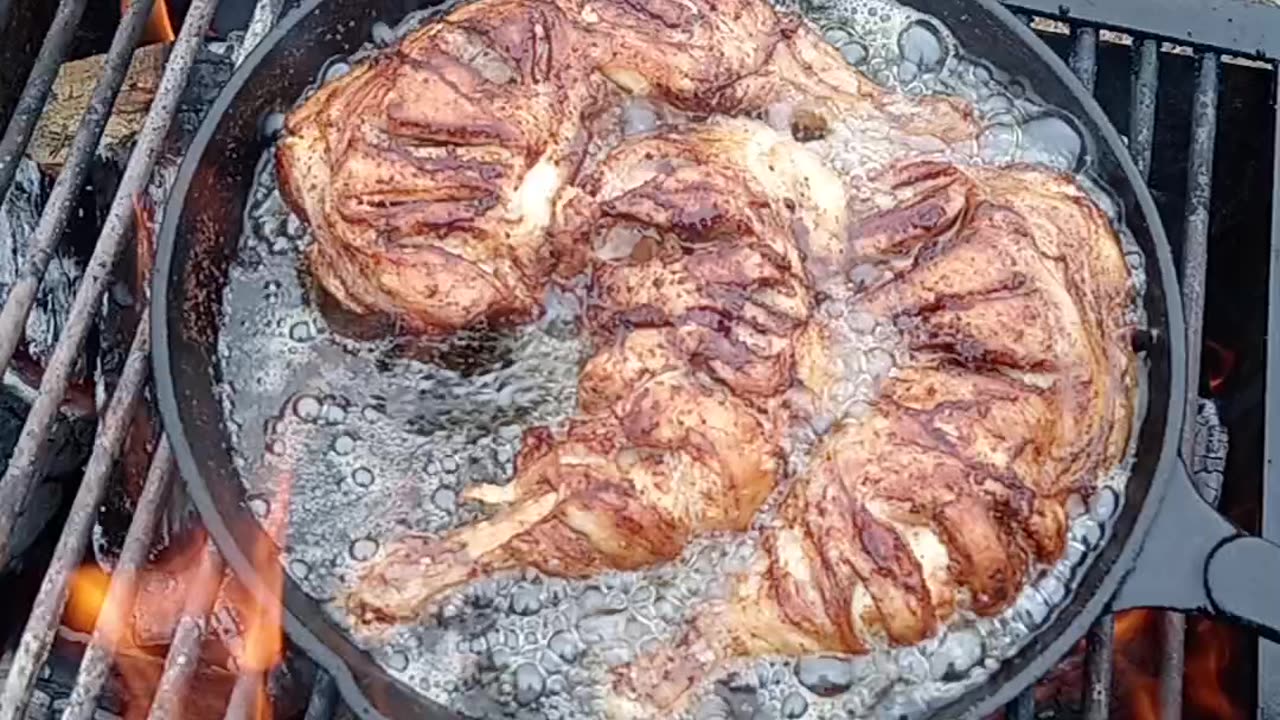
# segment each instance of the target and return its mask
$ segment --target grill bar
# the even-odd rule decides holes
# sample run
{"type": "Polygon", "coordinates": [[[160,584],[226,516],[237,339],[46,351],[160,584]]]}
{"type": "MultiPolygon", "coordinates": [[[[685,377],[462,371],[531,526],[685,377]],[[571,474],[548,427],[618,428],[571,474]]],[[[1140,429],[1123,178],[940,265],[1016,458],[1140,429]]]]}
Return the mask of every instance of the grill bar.
{"type": "MultiPolygon", "coordinates": [[[[1084,700],[1085,715],[1088,720],[1104,720],[1109,717],[1109,707],[1112,683],[1114,639],[1114,619],[1108,615],[1098,619],[1088,632],[1086,656],[1086,696],[1084,700]]],[[[1091,94],[1095,92],[1097,71],[1097,31],[1089,26],[1077,29],[1070,63],[1072,71],[1091,94]]],[[[1034,687],[1026,691],[1034,710],[1034,687]]]]}
{"type": "Polygon", "coordinates": [[[1131,103],[1129,117],[1129,149],[1136,166],[1144,181],[1149,178],[1153,147],[1159,66],[1159,50],[1157,40],[1145,39],[1138,44],[1132,76],[1131,103]]]}
{"type": "Polygon", "coordinates": [[[144,188],[174,115],[196,54],[216,7],[216,0],[193,0],[165,68],[160,86],[135,145],[72,306],[66,327],[45,370],[38,396],[33,403],[4,477],[0,482],[0,559],[8,555],[8,538],[19,510],[24,503],[36,476],[40,457],[55,414],[66,390],[69,374],[87,334],[116,259],[134,220],[133,199],[144,188]]]}
{"type": "MultiPolygon", "coordinates": [[[[37,124],[56,76],[69,50],[70,44],[88,0],[61,0],[33,67],[0,142],[0,202],[5,197],[13,180],[22,155],[37,124]]],[[[0,15],[0,30],[6,30],[9,9],[7,1],[0,15]]]]}
{"type": "Polygon", "coordinates": [[[195,672],[200,654],[204,620],[212,609],[224,570],[222,558],[212,543],[206,542],[202,551],[201,565],[190,589],[167,656],[163,673],[157,687],[153,702],[148,714],[148,720],[178,720],[183,714],[179,704],[195,672]]]}
{"type": "Polygon", "coordinates": [[[34,685],[37,675],[52,642],[67,596],[69,577],[83,557],[92,524],[121,444],[133,418],[133,410],[149,371],[148,352],[150,337],[145,313],[144,321],[138,329],[114,396],[100,423],[93,450],[69,515],[41,585],[0,697],[0,720],[12,720],[19,717],[34,685]]]}
{"type": "Polygon", "coordinates": [[[1095,622],[1086,635],[1086,685],[1084,702],[1085,716],[1089,720],[1106,720],[1110,717],[1114,670],[1115,624],[1113,616],[1106,615],[1095,622]]]}
{"type": "Polygon", "coordinates": [[[75,684],[62,720],[90,720],[96,708],[96,703],[112,665],[120,633],[126,624],[136,598],[139,571],[145,565],[158,519],[162,511],[162,502],[169,493],[173,468],[172,457],[167,438],[162,436],[158,443],[117,564],[112,573],[106,596],[90,643],[81,661],[75,684]]]}
{"type": "MultiPolygon", "coordinates": [[[[1273,174],[1269,273],[1268,282],[1268,325],[1265,385],[1266,389],[1264,425],[1264,480],[1262,490],[1261,535],[1274,542],[1280,542],[1280,102],[1275,106],[1273,157],[1273,174]]],[[[1258,642],[1258,700],[1257,717],[1263,720],[1280,719],[1280,645],[1261,638],[1258,642]]],[[[1280,97],[1280,69],[1278,69],[1272,96],[1273,102],[1280,97]]]]}
{"type": "Polygon", "coordinates": [[[247,671],[240,673],[234,686],[224,716],[224,720],[257,720],[261,717],[260,704],[265,688],[265,679],[262,673],[257,671],[247,671]]]}
{"type": "MultiPolygon", "coordinates": [[[[155,0],[143,0],[133,4],[114,34],[103,72],[95,86],[89,106],[39,220],[22,273],[10,290],[0,314],[0,375],[6,370],[19,343],[27,317],[35,300],[41,280],[60,240],[111,113],[114,101],[122,85],[136,45],[145,26],[155,0]]],[[[31,134],[29,129],[14,152],[14,161],[8,164],[14,169],[31,134]]],[[[0,187],[7,191],[13,170],[8,170],[8,177],[0,177],[0,187]]],[[[5,556],[4,545],[0,544],[0,561],[5,556]]],[[[0,536],[6,529],[0,524],[0,536]]],[[[35,113],[37,120],[40,113],[38,108],[35,113]]]]}
{"type": "Polygon", "coordinates": [[[251,52],[252,52],[274,25],[283,7],[283,0],[257,0],[244,39],[235,56],[234,61],[238,67],[251,52]]]}
{"type": "Polygon", "coordinates": [[[1075,35],[1075,41],[1071,57],[1070,64],[1072,71],[1091,94],[1095,91],[1097,68],[1097,32],[1095,28],[1086,27],[1078,30],[1075,35]]]}
{"type": "Polygon", "coordinates": [[[307,710],[303,720],[328,720],[334,716],[337,699],[337,693],[336,686],[331,676],[322,670],[317,669],[307,710]]]}
{"type": "MultiPolygon", "coordinates": [[[[1187,201],[1185,215],[1181,286],[1186,329],[1188,394],[1185,399],[1183,431],[1181,445],[1183,458],[1193,457],[1194,449],[1204,313],[1214,148],[1217,122],[1219,59],[1215,52],[1206,52],[1201,57],[1198,77],[1192,103],[1192,123],[1187,178],[1187,201]]],[[[1160,708],[1162,720],[1179,720],[1182,716],[1186,630],[1185,617],[1177,613],[1162,613],[1162,650],[1160,668],[1160,708]]]]}

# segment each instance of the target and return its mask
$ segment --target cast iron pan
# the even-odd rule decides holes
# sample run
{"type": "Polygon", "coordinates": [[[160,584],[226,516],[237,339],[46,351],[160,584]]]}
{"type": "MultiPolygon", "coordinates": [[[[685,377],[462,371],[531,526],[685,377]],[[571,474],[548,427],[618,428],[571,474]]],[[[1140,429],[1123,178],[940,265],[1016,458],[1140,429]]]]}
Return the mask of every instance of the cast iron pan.
{"type": "MultiPolygon", "coordinates": [[[[1106,543],[1074,589],[1071,600],[1059,608],[1032,640],[984,683],[940,710],[939,716],[985,717],[1049,670],[1101,613],[1139,606],[1172,608],[1228,616],[1280,641],[1280,547],[1243,534],[1197,497],[1178,453],[1185,385],[1184,325],[1170,249],[1151,200],[1115,129],[1057,56],[994,0],[906,0],[907,4],[941,19],[967,50],[1007,70],[1016,70],[1043,100],[1081,120],[1095,175],[1117,195],[1128,227],[1147,256],[1148,279],[1144,302],[1151,329],[1140,338],[1148,378],[1149,402],[1140,427],[1135,468],[1106,543]]],[[[267,146],[258,126],[269,112],[287,110],[329,58],[349,54],[366,41],[376,20],[394,25],[407,13],[435,3],[410,0],[307,0],[275,29],[231,80],[210,111],[181,168],[161,231],[152,302],[155,378],[164,425],[190,493],[219,549],[242,581],[263,599],[280,602],[248,561],[250,547],[274,547],[248,509],[215,390],[221,297],[241,233],[243,212],[256,164],[267,146]]],[[[361,717],[450,717],[449,713],[390,676],[328,619],[322,608],[286,577],[283,590],[285,628],[291,638],[334,676],[348,705],[361,717]]]]}

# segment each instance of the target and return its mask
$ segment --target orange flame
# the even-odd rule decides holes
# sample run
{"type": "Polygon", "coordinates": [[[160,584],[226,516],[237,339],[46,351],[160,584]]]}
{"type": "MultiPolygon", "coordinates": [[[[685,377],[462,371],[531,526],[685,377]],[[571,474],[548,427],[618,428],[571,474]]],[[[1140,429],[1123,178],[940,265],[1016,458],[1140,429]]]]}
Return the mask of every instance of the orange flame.
{"type": "MultiPolygon", "coordinates": [[[[99,630],[116,657],[116,669],[122,677],[127,700],[126,717],[142,717],[155,691],[162,660],[154,655],[154,645],[169,642],[170,634],[157,638],[149,626],[156,625],[173,630],[179,612],[192,612],[186,598],[217,591],[220,602],[229,603],[238,621],[239,632],[226,643],[238,671],[241,675],[262,677],[283,660],[282,605],[279,601],[259,603],[235,581],[213,572],[204,562],[203,538],[191,548],[169,554],[139,576],[136,603],[113,603],[110,591],[111,576],[92,563],[73,572],[62,622],[69,628],[83,633],[99,630]]],[[[274,543],[268,541],[249,549],[249,558],[260,577],[278,597],[283,591],[283,571],[278,561],[274,543]]],[[[284,538],[292,476],[282,476],[263,527],[277,543],[284,538]]],[[[247,717],[256,720],[271,720],[274,711],[264,682],[257,682],[247,717]]]]}
{"type": "MultiPolygon", "coordinates": [[[[141,44],[147,44],[159,42],[164,43],[172,43],[176,38],[176,34],[166,0],[156,0],[145,28],[141,44]]],[[[130,7],[132,0],[121,0],[122,13],[130,7]]]]}
{"type": "MultiPolygon", "coordinates": [[[[269,602],[265,604],[250,601],[240,608],[244,625],[242,641],[235,655],[241,673],[266,673],[283,661],[282,602],[269,602]]],[[[264,531],[276,542],[265,541],[249,549],[249,558],[258,576],[276,597],[283,597],[283,569],[278,559],[276,546],[282,544],[287,526],[292,474],[284,473],[280,477],[266,518],[262,520],[264,531]]],[[[248,717],[263,720],[273,718],[273,708],[263,682],[256,685],[256,701],[248,717]]]]}
{"type": "Polygon", "coordinates": [[[1184,686],[1187,706],[1196,716],[1225,720],[1244,720],[1246,712],[1233,701],[1231,695],[1224,686],[1230,669],[1232,645],[1229,628],[1219,623],[1198,617],[1188,619],[1188,648],[1184,686]]]}
{"type": "Polygon", "coordinates": [[[105,602],[110,579],[108,574],[95,565],[85,565],[74,571],[69,581],[69,593],[67,603],[64,610],[63,621],[66,626],[74,630],[85,633],[92,632],[101,613],[102,607],[105,602]]]}
{"type": "MultiPolygon", "coordinates": [[[[1151,610],[1132,610],[1116,616],[1115,683],[1117,698],[1117,716],[1139,720],[1158,720],[1160,716],[1159,646],[1161,642],[1159,612],[1151,610]]],[[[1245,720],[1246,710],[1234,702],[1225,684],[1229,678],[1232,643],[1229,628],[1202,618],[1188,618],[1183,688],[1185,717],[1219,720],[1245,720]]]]}

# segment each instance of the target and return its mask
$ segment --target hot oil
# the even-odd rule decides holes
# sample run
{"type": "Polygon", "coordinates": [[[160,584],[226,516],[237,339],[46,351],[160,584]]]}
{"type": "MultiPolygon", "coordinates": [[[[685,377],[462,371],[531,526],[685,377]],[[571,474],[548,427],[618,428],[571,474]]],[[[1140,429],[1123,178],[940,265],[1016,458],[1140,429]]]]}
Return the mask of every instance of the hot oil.
{"type": "MultiPolygon", "coordinates": [[[[304,275],[305,228],[280,198],[270,152],[259,168],[242,240],[225,297],[220,359],[224,407],[253,512],[265,518],[287,477],[290,523],[283,544],[287,571],[305,592],[324,603],[334,621],[349,628],[348,614],[338,599],[353,584],[353,571],[406,532],[438,533],[482,517],[480,508],[459,502],[461,490],[473,482],[509,482],[525,428],[563,423],[575,409],[577,372],[591,351],[576,333],[577,302],[572,292],[551,291],[543,319],[514,331],[470,334],[443,344],[410,347],[393,333],[362,342],[335,331],[304,275]]],[[[497,574],[448,595],[431,617],[375,637],[352,634],[389,672],[433,699],[472,717],[600,718],[611,669],[679,636],[695,613],[728,591],[728,577],[751,561],[760,527],[768,526],[785,486],[765,505],[751,533],[697,538],[676,562],[641,572],[609,572],[587,581],[568,581],[531,571],[497,574]]],[[[912,648],[882,649],[861,657],[778,658],[735,663],[713,677],[687,714],[697,718],[897,717],[918,715],[984,680],[1064,603],[1087,558],[1103,542],[1127,473],[1121,468],[1088,500],[1073,498],[1068,552],[1059,564],[1041,570],[1011,609],[996,618],[960,618],[942,635],[912,648]]],[[[1076,174],[1120,228],[1117,205],[1088,178],[1087,146],[1072,119],[1039,103],[1017,80],[960,52],[947,30],[927,16],[882,0],[811,1],[800,8],[851,63],[882,85],[913,95],[939,93],[963,97],[975,106],[986,128],[977,143],[962,147],[921,147],[918,151],[977,163],[1033,162],[1076,174]]],[[[842,361],[837,414],[849,418],[865,408],[902,351],[892,328],[828,305],[818,312],[837,333],[842,361]]],[[[889,151],[850,121],[812,147],[853,183],[889,151]]],[[[372,43],[351,57],[358,61],[430,19],[435,14],[411,16],[395,28],[377,24],[372,43]]],[[[803,473],[810,445],[832,417],[791,435],[788,474],[803,473]]],[[[328,65],[320,81],[333,80],[350,68],[345,60],[328,65]]],[[[1141,253],[1127,243],[1134,278],[1143,277],[1141,253]]]]}

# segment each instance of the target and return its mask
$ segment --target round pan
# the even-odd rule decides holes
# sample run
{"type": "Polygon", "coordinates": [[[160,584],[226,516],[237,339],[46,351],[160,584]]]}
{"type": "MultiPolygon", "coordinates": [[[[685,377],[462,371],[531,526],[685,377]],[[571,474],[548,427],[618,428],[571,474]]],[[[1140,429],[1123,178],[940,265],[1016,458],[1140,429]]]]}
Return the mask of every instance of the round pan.
{"type": "MultiPolygon", "coordinates": [[[[351,53],[369,38],[374,22],[397,23],[406,13],[436,4],[417,0],[307,0],[279,24],[235,74],[209,112],[180,169],[160,234],[152,302],[153,354],[160,412],[183,478],[211,536],[238,578],[264,602],[283,602],[285,629],[293,641],[333,675],[349,707],[363,718],[447,718],[453,715],[389,675],[329,619],[322,608],[285,576],[282,590],[266,584],[249,560],[255,547],[279,552],[248,509],[215,388],[219,376],[216,355],[222,295],[241,234],[245,203],[257,164],[268,144],[258,129],[267,113],[287,110],[330,58],[351,53]]],[[[1095,176],[1117,196],[1127,226],[1147,257],[1147,290],[1143,300],[1151,329],[1140,338],[1147,375],[1148,403],[1138,431],[1136,463],[1120,510],[1100,551],[1062,604],[1025,647],[982,684],[938,711],[940,716],[986,717],[1046,673],[1102,613],[1142,605],[1220,614],[1250,625],[1265,636],[1280,640],[1280,547],[1243,535],[1196,496],[1178,453],[1185,393],[1185,332],[1170,248],[1149,195],[1119,136],[1095,102],[1056,55],[995,0],[906,0],[906,4],[940,19],[968,51],[1018,75],[1046,101],[1081,120],[1095,176]]]]}

